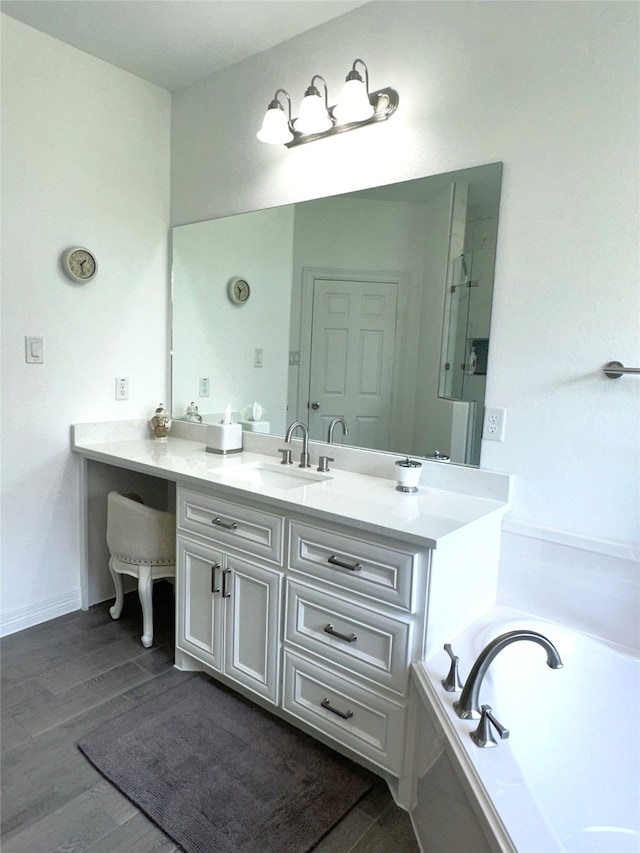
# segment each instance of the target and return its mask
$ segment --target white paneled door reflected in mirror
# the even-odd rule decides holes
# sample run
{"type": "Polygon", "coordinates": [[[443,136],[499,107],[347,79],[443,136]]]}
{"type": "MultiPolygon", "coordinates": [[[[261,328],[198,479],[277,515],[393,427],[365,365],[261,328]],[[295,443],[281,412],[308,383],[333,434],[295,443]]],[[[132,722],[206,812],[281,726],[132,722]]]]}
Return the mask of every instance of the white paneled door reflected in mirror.
{"type": "Polygon", "coordinates": [[[173,231],[173,304],[172,417],[182,418],[193,400],[206,422],[219,420],[228,404],[246,428],[283,435],[289,422],[299,420],[308,425],[311,439],[326,441],[328,425],[334,417],[346,418],[348,435],[336,429],[336,441],[349,445],[418,456],[439,453],[458,463],[478,465],[488,354],[502,164],[497,163],[341,195],[176,227],[173,231]],[[251,298],[240,301],[230,298],[229,281],[240,279],[247,283],[251,298]]]}

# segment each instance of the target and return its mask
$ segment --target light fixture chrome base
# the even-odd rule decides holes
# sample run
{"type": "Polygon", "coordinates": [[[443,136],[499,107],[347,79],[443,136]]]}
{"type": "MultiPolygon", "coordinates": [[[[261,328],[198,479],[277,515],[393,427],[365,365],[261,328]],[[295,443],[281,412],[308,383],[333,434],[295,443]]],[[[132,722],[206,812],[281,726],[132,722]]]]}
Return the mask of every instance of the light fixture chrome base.
{"type": "MultiPolygon", "coordinates": [[[[382,88],[369,94],[369,100],[374,109],[374,114],[370,118],[360,121],[342,124],[335,124],[327,130],[319,133],[302,134],[294,130],[294,139],[284,144],[289,148],[294,147],[361,127],[387,120],[397,109],[399,102],[399,95],[393,88],[382,88]]],[[[332,115],[334,106],[328,111],[332,115]]]]}

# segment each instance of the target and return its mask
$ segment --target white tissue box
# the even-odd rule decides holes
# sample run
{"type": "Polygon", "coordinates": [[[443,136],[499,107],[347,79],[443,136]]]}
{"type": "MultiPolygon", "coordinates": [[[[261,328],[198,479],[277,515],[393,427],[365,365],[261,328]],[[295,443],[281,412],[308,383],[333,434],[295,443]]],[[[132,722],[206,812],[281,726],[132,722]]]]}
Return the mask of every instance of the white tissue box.
{"type": "Polygon", "coordinates": [[[207,426],[207,437],[206,448],[207,452],[222,454],[236,453],[242,451],[242,426],[239,424],[212,424],[207,426]]]}

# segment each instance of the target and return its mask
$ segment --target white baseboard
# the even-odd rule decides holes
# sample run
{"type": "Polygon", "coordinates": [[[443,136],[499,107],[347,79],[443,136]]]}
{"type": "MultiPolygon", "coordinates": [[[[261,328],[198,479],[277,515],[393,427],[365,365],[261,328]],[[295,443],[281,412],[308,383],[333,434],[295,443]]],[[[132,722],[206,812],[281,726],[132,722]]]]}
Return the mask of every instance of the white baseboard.
{"type": "Polygon", "coordinates": [[[81,592],[79,586],[78,588],[62,595],[56,596],[49,599],[26,606],[2,612],[0,616],[0,638],[77,610],[81,609],[81,592]]]}

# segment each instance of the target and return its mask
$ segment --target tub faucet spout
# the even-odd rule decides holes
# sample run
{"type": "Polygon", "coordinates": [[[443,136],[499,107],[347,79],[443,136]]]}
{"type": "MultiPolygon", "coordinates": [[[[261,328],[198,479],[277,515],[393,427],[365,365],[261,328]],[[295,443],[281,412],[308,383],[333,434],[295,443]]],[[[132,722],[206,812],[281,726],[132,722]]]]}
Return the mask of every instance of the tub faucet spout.
{"type": "Polygon", "coordinates": [[[562,668],[563,664],[557,649],[544,635],[534,631],[524,629],[506,632],[489,643],[479,655],[474,664],[466,681],[459,700],[453,704],[458,716],[464,719],[479,719],[481,715],[479,703],[480,688],[485,675],[491,663],[498,653],[512,643],[524,640],[529,640],[537,643],[545,649],[547,654],[547,665],[553,669],[562,668]]]}

